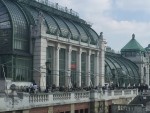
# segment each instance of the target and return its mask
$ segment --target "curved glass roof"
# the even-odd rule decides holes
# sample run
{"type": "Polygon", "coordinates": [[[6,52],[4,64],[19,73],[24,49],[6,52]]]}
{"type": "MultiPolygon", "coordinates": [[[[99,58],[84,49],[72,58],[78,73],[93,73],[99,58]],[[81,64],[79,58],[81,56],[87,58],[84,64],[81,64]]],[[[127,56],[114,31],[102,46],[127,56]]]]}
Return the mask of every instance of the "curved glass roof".
{"type": "Polygon", "coordinates": [[[138,84],[140,80],[140,77],[138,71],[138,66],[129,60],[125,58],[118,54],[110,53],[107,52],[105,56],[105,68],[106,66],[105,75],[106,75],[105,78],[106,82],[110,82],[110,81],[117,84],[124,85],[122,84],[128,85],[129,83],[133,85],[134,84],[138,84]]]}
{"type": "MultiPolygon", "coordinates": [[[[47,8],[42,8],[42,3],[40,7],[39,5],[40,3],[35,2],[35,4],[33,5],[26,3],[18,1],[18,2],[10,0],[1,0],[6,3],[5,4],[7,7],[13,24],[13,28],[14,34],[13,33],[14,40],[16,40],[13,45],[15,49],[20,49],[25,50],[25,46],[27,50],[27,46],[28,40],[27,38],[29,37],[29,30],[30,24],[35,24],[38,18],[38,15],[41,11],[43,14],[44,19],[45,17],[45,23],[46,23],[48,28],[47,29],[46,33],[54,35],[58,35],[58,33],[61,37],[68,38],[70,37],[72,40],[76,40],[80,41],[79,37],[80,39],[81,37],[81,41],[87,43],[90,41],[91,44],[96,45],[96,40],[97,42],[98,37],[97,33],[92,29],[91,29],[90,25],[86,24],[87,23],[83,20],[79,18],[75,19],[70,19],[67,15],[66,17],[55,13],[49,12],[45,9],[47,8]],[[20,43],[20,45],[19,46],[15,43],[20,43]]],[[[8,20],[8,16],[7,13],[5,16],[6,16],[8,20]]],[[[56,9],[55,8],[53,12],[55,12],[56,9]]],[[[1,21],[3,20],[1,19],[0,19],[1,21]]],[[[34,2],[33,0],[32,3],[34,2]]]]}
{"type": "Polygon", "coordinates": [[[3,3],[2,2],[1,0],[0,3],[0,49],[1,53],[5,52],[9,52],[11,49],[12,48],[8,45],[11,45],[11,41],[12,29],[12,25],[10,15],[7,9],[3,3]]]}
{"type": "Polygon", "coordinates": [[[64,20],[65,22],[68,26],[71,32],[72,38],[72,39],[77,40],[78,40],[78,39],[80,35],[78,30],[72,22],[68,20],[64,20]]]}
{"type": "MultiPolygon", "coordinates": [[[[29,45],[28,47],[29,41],[29,30],[28,30],[29,28],[27,19],[25,15],[24,16],[24,12],[21,8],[21,7],[18,6],[17,3],[13,3],[12,1],[8,0],[3,0],[2,2],[5,7],[6,7],[8,12],[9,12],[9,17],[11,21],[7,22],[7,24],[10,24],[11,22],[12,27],[12,31],[13,31],[11,35],[12,35],[11,38],[12,43],[13,41],[12,45],[13,49],[17,50],[21,50],[27,52],[29,51],[29,45]]],[[[7,15],[6,13],[5,18],[8,18],[8,14],[7,15]]]]}
{"type": "Polygon", "coordinates": [[[56,33],[59,28],[54,19],[49,15],[45,13],[44,12],[44,16],[49,28],[50,33],[52,34],[56,34],[56,33]]]}
{"type": "Polygon", "coordinates": [[[59,26],[60,30],[60,36],[65,37],[67,38],[69,33],[69,31],[66,25],[63,21],[62,19],[58,18],[58,17],[53,15],[53,17],[59,26]]]}
{"type": "Polygon", "coordinates": [[[92,36],[91,41],[92,45],[94,43],[95,44],[97,42],[98,36],[96,32],[91,28],[89,28],[89,31],[92,36]]]}
{"type": "Polygon", "coordinates": [[[88,42],[88,36],[86,32],[83,27],[82,28],[79,24],[75,23],[74,24],[79,31],[80,33],[80,37],[82,42],[88,42]]]}

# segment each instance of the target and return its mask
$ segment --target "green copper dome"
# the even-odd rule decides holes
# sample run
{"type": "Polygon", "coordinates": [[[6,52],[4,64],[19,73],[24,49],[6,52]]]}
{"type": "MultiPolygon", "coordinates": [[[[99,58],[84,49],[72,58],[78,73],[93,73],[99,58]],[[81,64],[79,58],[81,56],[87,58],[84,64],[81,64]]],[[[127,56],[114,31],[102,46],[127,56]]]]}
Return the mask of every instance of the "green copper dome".
{"type": "Polygon", "coordinates": [[[133,33],[132,38],[121,50],[121,52],[130,51],[143,51],[144,53],[145,49],[136,41],[135,36],[133,33]]]}

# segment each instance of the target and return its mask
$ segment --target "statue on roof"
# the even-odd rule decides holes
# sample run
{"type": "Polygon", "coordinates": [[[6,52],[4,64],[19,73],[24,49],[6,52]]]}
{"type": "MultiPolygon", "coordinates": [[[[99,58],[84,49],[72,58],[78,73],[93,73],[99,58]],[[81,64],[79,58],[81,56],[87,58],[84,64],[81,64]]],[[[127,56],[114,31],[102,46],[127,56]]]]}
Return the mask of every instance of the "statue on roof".
{"type": "Polygon", "coordinates": [[[100,32],[100,34],[99,38],[102,39],[103,39],[103,32],[100,32]]]}
{"type": "Polygon", "coordinates": [[[135,34],[133,32],[132,37],[132,39],[135,39],[135,34]]]}

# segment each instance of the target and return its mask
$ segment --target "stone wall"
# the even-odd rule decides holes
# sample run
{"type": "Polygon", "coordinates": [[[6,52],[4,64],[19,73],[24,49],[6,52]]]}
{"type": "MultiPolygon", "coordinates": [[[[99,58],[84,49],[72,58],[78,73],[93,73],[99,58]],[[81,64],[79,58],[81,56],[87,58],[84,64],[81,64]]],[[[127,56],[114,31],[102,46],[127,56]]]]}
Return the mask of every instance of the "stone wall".
{"type": "Polygon", "coordinates": [[[48,113],[48,107],[40,107],[42,108],[37,108],[31,109],[30,108],[29,113],[48,113]]]}

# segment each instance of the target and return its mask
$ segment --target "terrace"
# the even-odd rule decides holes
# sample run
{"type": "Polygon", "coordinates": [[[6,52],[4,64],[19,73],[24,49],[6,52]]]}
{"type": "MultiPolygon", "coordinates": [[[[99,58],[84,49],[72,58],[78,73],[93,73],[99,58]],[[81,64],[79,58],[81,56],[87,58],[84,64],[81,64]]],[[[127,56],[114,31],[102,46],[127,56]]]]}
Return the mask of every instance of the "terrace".
{"type": "Polygon", "coordinates": [[[83,91],[65,92],[59,92],[41,93],[33,94],[22,92],[17,92],[12,90],[12,92],[8,94],[6,93],[1,93],[0,96],[0,100],[1,104],[0,108],[0,112],[7,111],[20,110],[24,109],[28,109],[36,107],[48,106],[55,105],[78,103],[89,102],[94,101],[109,100],[123,98],[133,98],[138,95],[138,93],[137,89],[133,89],[115,90],[105,90],[101,91],[92,89],[94,90],[87,91],[83,91]]]}

